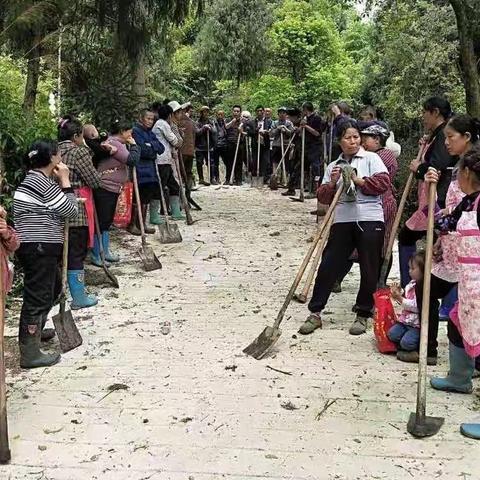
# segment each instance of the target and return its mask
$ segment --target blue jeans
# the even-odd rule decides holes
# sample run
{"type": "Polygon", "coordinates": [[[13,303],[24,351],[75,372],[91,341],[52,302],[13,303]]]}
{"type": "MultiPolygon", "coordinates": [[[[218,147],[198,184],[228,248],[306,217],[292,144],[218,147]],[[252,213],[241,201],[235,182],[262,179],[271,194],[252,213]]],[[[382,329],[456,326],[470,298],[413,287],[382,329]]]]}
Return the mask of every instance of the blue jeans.
{"type": "Polygon", "coordinates": [[[415,327],[408,326],[401,323],[395,323],[389,330],[387,335],[390,340],[395,343],[400,345],[400,349],[407,351],[412,351],[417,350],[419,346],[420,334],[420,329],[415,327]]]}

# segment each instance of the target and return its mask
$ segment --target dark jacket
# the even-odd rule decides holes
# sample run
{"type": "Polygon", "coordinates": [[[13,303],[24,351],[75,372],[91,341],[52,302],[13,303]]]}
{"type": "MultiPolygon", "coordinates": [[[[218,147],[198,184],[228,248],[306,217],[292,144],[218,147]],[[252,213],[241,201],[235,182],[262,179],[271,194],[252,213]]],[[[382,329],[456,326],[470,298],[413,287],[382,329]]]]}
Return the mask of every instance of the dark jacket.
{"type": "Polygon", "coordinates": [[[258,133],[263,122],[263,130],[267,131],[263,135],[263,141],[261,141],[261,145],[267,149],[270,149],[270,131],[272,127],[273,123],[272,119],[268,119],[266,118],[262,120],[256,118],[251,120],[246,124],[245,129],[247,133],[252,139],[252,145],[256,146],[258,142],[258,133]]]}
{"type": "Polygon", "coordinates": [[[162,143],[158,141],[157,137],[150,129],[146,129],[143,125],[137,123],[133,128],[132,136],[140,149],[140,158],[136,166],[138,183],[139,185],[153,183],[157,183],[158,179],[156,171],[155,163],[157,156],[162,154],[165,149],[162,143]]]}
{"type": "Polygon", "coordinates": [[[217,139],[217,131],[214,124],[211,120],[207,118],[207,119],[198,120],[196,124],[196,140],[195,144],[196,150],[205,152],[208,150],[207,145],[207,132],[209,135],[209,147],[211,152],[215,148],[217,139]],[[211,129],[209,133],[204,128],[205,125],[210,125],[211,129]]]}
{"type": "Polygon", "coordinates": [[[425,154],[425,163],[420,165],[416,173],[416,178],[422,181],[429,167],[433,167],[442,173],[441,174],[437,187],[438,205],[444,209],[446,196],[451,179],[452,173],[448,168],[456,165],[458,158],[451,156],[448,152],[445,145],[445,136],[444,132],[445,124],[442,124],[431,134],[428,141],[430,144],[425,154]]]}
{"type": "Polygon", "coordinates": [[[226,148],[227,146],[227,142],[228,132],[227,132],[225,120],[216,119],[214,122],[214,125],[217,133],[217,137],[216,148],[226,148]]]}

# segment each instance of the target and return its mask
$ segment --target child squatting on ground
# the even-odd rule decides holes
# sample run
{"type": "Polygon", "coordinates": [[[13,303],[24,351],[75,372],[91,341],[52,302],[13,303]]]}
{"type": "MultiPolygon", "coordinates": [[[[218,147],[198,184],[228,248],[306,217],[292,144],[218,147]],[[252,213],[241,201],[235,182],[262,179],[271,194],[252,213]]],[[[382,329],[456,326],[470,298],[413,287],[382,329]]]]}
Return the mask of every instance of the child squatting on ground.
{"type": "Polygon", "coordinates": [[[420,320],[415,291],[416,284],[423,281],[425,257],[424,252],[417,252],[409,259],[409,273],[411,280],[406,286],[402,296],[402,290],[398,284],[394,284],[391,289],[391,295],[394,300],[402,306],[402,311],[398,318],[398,320],[390,329],[387,334],[389,339],[393,342],[399,345],[402,350],[407,351],[413,351],[417,350],[419,346],[420,330],[420,320]]]}

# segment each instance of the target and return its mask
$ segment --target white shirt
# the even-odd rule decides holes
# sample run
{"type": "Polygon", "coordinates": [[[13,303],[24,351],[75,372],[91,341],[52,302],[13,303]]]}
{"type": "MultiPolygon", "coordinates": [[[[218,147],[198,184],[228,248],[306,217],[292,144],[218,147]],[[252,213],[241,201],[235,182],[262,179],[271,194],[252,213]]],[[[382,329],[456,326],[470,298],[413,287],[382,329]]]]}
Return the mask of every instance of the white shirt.
{"type": "MultiPolygon", "coordinates": [[[[384,221],[382,201],[381,195],[375,196],[362,194],[361,189],[357,188],[357,196],[356,201],[346,201],[346,196],[342,194],[335,209],[334,223],[360,222],[363,221],[384,221]]],[[[325,172],[323,179],[322,184],[328,184],[331,178],[331,174],[334,167],[347,164],[356,169],[359,178],[370,177],[378,173],[389,173],[381,158],[376,153],[367,151],[361,147],[357,154],[349,161],[344,159],[343,154],[335,161],[330,163],[325,172]]],[[[337,183],[337,189],[343,184],[342,176],[337,183]]]]}
{"type": "Polygon", "coordinates": [[[172,147],[176,147],[180,144],[178,137],[174,133],[171,127],[168,122],[160,118],[155,124],[152,131],[156,136],[159,141],[164,145],[165,149],[161,155],[157,155],[157,164],[162,165],[168,164],[173,165],[172,147]]]}

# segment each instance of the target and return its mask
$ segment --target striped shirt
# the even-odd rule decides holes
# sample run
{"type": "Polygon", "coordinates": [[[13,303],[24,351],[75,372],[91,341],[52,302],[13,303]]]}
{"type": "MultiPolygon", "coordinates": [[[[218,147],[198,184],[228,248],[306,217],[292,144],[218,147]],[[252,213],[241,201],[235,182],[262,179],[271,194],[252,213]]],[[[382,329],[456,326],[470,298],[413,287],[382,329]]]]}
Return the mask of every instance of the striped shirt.
{"type": "Polygon", "coordinates": [[[77,200],[72,188],[62,190],[55,181],[39,171],[30,170],[14,194],[13,211],[15,227],[21,243],[35,243],[64,244],[64,218],[72,219],[76,217],[78,212],[77,200]]]}

